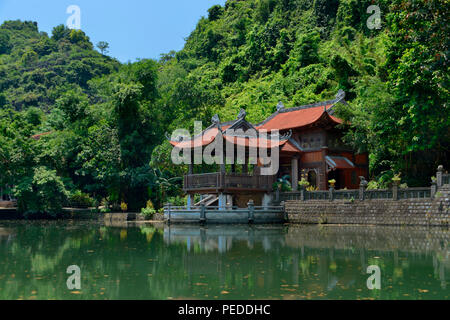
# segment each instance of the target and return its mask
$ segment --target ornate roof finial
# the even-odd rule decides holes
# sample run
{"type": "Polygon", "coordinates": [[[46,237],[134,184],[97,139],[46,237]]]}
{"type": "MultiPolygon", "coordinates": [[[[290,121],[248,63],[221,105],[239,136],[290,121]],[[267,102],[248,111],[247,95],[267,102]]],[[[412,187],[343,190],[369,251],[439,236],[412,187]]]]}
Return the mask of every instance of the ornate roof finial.
{"type": "Polygon", "coordinates": [[[341,100],[345,98],[345,91],[341,89],[340,88],[335,96],[335,98],[341,100]]]}
{"type": "Polygon", "coordinates": [[[215,114],[212,118],[211,120],[213,124],[220,124],[220,119],[218,115],[219,114],[215,114]]]}
{"type": "Polygon", "coordinates": [[[280,103],[279,101],[276,107],[277,111],[278,113],[279,111],[284,109],[285,108],[284,104],[280,101],[280,103]]]}
{"type": "Polygon", "coordinates": [[[237,119],[240,120],[245,120],[246,115],[246,111],[245,110],[241,108],[238,115],[237,119]]]}

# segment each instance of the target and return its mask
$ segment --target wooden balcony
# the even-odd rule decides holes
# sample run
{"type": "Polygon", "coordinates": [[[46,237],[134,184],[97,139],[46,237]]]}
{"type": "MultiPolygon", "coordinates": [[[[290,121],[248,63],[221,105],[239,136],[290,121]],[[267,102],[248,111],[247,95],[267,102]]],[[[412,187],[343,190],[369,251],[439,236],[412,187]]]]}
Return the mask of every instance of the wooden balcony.
{"type": "Polygon", "coordinates": [[[214,172],[216,173],[209,173],[185,175],[184,178],[184,191],[189,192],[209,192],[214,193],[226,191],[240,191],[238,190],[268,192],[272,190],[272,186],[275,181],[275,176],[254,175],[248,174],[226,173],[214,172]]]}

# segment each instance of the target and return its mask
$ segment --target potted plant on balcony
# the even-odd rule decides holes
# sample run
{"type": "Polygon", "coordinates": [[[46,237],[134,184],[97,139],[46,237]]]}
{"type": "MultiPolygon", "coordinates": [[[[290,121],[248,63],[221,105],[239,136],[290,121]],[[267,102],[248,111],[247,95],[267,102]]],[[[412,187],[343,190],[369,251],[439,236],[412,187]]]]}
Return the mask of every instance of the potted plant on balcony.
{"type": "Polygon", "coordinates": [[[291,185],[289,180],[290,176],[289,175],[285,175],[277,180],[273,185],[274,189],[277,190],[284,192],[292,190],[291,185]]]}
{"type": "Polygon", "coordinates": [[[334,188],[335,186],[336,180],[334,179],[332,179],[328,181],[329,184],[331,188],[334,188]]]}
{"type": "Polygon", "coordinates": [[[298,185],[301,190],[305,190],[310,184],[305,178],[301,178],[301,179],[298,183],[298,185]]]}
{"type": "Polygon", "coordinates": [[[395,186],[399,186],[400,184],[401,179],[400,177],[400,173],[397,174],[396,173],[392,179],[393,185],[395,186]]]}

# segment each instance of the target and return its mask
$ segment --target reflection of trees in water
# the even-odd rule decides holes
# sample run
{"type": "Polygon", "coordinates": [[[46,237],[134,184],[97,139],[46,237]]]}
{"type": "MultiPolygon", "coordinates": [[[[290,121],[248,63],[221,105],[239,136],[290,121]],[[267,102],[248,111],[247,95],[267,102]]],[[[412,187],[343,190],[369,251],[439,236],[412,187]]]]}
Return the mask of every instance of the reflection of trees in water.
{"type": "Polygon", "coordinates": [[[443,297],[449,267],[448,246],[448,232],[404,229],[331,229],[314,227],[298,228],[279,226],[170,226],[163,229],[148,225],[133,228],[101,226],[90,223],[57,223],[26,223],[10,226],[8,230],[14,230],[15,237],[13,242],[0,241],[0,298],[62,298],[159,299],[187,297],[202,298],[341,298],[354,299],[358,297],[405,298],[430,297],[443,297]],[[82,273],[82,295],[71,294],[66,287],[66,267],[73,264],[79,265],[82,273]],[[366,269],[369,264],[378,264],[382,270],[382,289],[379,293],[367,291],[366,284],[367,276],[366,269]],[[407,243],[408,234],[426,243],[421,247],[415,248],[414,241],[407,243]],[[426,296],[418,290],[429,290],[426,296]]]}

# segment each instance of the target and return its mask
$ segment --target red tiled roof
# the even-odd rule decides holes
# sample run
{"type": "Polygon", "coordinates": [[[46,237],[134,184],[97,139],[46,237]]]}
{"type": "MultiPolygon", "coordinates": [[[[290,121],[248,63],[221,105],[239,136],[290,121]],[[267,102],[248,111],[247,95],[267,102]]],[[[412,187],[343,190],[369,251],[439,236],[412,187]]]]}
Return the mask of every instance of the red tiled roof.
{"type": "Polygon", "coordinates": [[[204,131],[203,134],[196,136],[194,139],[190,140],[180,141],[182,142],[170,141],[172,145],[182,149],[188,148],[201,147],[205,146],[209,144],[214,141],[215,138],[219,132],[218,128],[211,128],[204,131]]]}
{"type": "MultiPolygon", "coordinates": [[[[260,124],[257,128],[258,130],[263,129],[270,131],[271,130],[281,130],[292,129],[302,127],[313,123],[320,119],[325,112],[323,104],[322,106],[313,107],[307,108],[301,108],[299,109],[293,108],[294,110],[290,111],[290,109],[285,109],[282,111],[277,113],[272,117],[260,124]]],[[[343,122],[342,120],[333,116],[328,115],[330,119],[339,124],[343,122]]],[[[327,111],[332,105],[330,104],[326,106],[327,111]]]]}
{"type": "Polygon", "coordinates": [[[48,135],[52,133],[52,131],[48,132],[37,134],[30,137],[35,140],[39,140],[42,136],[48,135]]]}
{"type": "Polygon", "coordinates": [[[283,146],[281,149],[281,151],[286,152],[291,152],[300,153],[301,151],[289,141],[287,141],[283,146]]]}
{"type": "Polygon", "coordinates": [[[279,146],[283,146],[287,141],[288,140],[272,140],[264,138],[258,137],[242,137],[230,136],[224,135],[225,140],[234,144],[235,145],[243,146],[248,147],[248,146],[252,147],[265,148],[265,149],[279,147],[279,146]]]}

